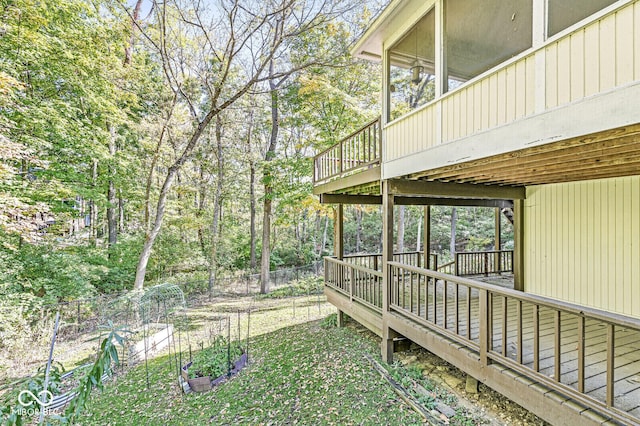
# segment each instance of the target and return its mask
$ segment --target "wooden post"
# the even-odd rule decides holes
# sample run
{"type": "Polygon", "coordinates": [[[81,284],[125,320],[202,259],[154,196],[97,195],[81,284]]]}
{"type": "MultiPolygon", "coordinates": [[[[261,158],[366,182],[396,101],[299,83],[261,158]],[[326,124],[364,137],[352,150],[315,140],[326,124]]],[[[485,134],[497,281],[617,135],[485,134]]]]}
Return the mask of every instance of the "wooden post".
{"type": "Polygon", "coordinates": [[[345,323],[345,321],[344,312],[338,309],[337,312],[337,327],[342,328],[340,327],[344,327],[345,323]]]}
{"type": "Polygon", "coordinates": [[[489,300],[487,292],[485,289],[479,289],[479,350],[480,362],[483,367],[488,365],[489,338],[491,340],[489,322],[489,300]]]}
{"type": "Polygon", "coordinates": [[[423,228],[423,244],[424,260],[424,264],[426,269],[430,269],[437,270],[437,265],[431,265],[430,258],[430,249],[431,227],[431,219],[430,221],[431,214],[431,210],[429,205],[424,207],[423,228]]]}
{"type": "Polygon", "coordinates": [[[435,96],[438,98],[448,91],[448,73],[447,58],[446,17],[446,2],[443,0],[436,0],[435,5],[435,67],[436,71],[435,82],[435,96]]]}
{"type": "Polygon", "coordinates": [[[339,260],[343,260],[344,256],[344,232],[343,223],[344,211],[343,204],[338,204],[336,208],[334,208],[334,256],[339,260]]]}
{"type": "Polygon", "coordinates": [[[513,262],[514,284],[514,290],[524,291],[524,200],[514,200],[514,255],[513,262]]]}
{"type": "Polygon", "coordinates": [[[388,315],[390,302],[391,284],[390,270],[388,262],[393,260],[393,243],[394,235],[393,231],[394,213],[394,196],[389,191],[389,186],[387,181],[382,181],[383,194],[382,198],[383,230],[382,271],[383,271],[382,284],[383,295],[382,306],[382,346],[381,350],[383,360],[388,363],[393,362],[393,338],[397,336],[389,327],[385,317],[388,315]]]}
{"type": "Polygon", "coordinates": [[[501,259],[501,208],[495,208],[495,251],[496,251],[494,259],[494,272],[501,274],[502,270],[501,259]]]}

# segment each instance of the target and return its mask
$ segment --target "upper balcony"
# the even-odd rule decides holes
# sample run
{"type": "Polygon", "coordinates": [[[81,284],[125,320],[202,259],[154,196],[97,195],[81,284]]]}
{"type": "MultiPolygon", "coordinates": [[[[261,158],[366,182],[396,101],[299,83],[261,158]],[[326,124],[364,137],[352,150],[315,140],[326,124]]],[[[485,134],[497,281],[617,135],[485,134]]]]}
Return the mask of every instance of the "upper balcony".
{"type": "Polygon", "coordinates": [[[377,118],[366,125],[361,129],[351,134],[333,146],[318,154],[314,158],[314,174],[313,178],[315,194],[324,194],[334,192],[356,192],[362,194],[379,194],[380,188],[381,130],[381,119],[377,118]]]}
{"type": "Polygon", "coordinates": [[[491,185],[521,186],[623,176],[637,174],[640,164],[640,117],[636,103],[640,96],[640,25],[640,0],[519,0],[507,3],[496,0],[432,0],[428,1],[393,1],[354,47],[354,55],[383,62],[383,94],[379,157],[358,158],[360,151],[334,147],[316,158],[315,193],[344,192],[375,195],[380,187],[370,169],[380,164],[379,180],[398,178],[491,185]],[[359,180],[355,176],[365,171],[368,175],[359,180]]]}

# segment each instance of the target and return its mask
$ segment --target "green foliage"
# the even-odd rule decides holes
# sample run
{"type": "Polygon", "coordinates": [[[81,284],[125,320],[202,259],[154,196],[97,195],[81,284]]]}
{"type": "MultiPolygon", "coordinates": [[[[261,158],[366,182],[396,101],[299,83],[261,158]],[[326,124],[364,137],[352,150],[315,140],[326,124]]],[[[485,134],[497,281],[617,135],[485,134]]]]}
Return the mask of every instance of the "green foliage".
{"type": "Polygon", "coordinates": [[[293,282],[285,286],[279,287],[266,294],[261,294],[256,296],[257,299],[263,299],[268,298],[273,299],[289,297],[306,296],[304,295],[318,294],[322,293],[324,284],[324,278],[313,276],[293,281],[293,282]]]}
{"type": "Polygon", "coordinates": [[[332,328],[337,327],[337,315],[338,314],[334,313],[329,315],[322,320],[321,319],[320,325],[324,328],[332,328]]]}
{"type": "MultiPolygon", "coordinates": [[[[71,401],[63,414],[50,417],[63,424],[73,424],[87,406],[91,392],[95,388],[102,390],[104,387],[102,378],[105,373],[110,373],[112,366],[119,364],[117,346],[122,346],[124,342],[124,334],[129,332],[121,327],[114,327],[112,323],[103,328],[109,331],[107,335],[101,342],[97,359],[79,380],[79,385],[72,391],[77,394],[71,401]]],[[[27,390],[39,397],[44,388],[46,366],[42,366],[36,375],[21,382],[9,384],[13,389],[3,395],[0,410],[3,416],[3,426],[19,426],[31,421],[24,418],[29,412],[18,409],[22,406],[18,402],[18,396],[22,391],[27,390]]],[[[54,395],[60,394],[62,383],[61,377],[64,370],[63,366],[55,364],[51,366],[47,389],[54,395]]],[[[22,397],[23,402],[31,401],[36,408],[39,404],[28,394],[22,397]]]]}
{"type": "Polygon", "coordinates": [[[66,422],[74,423],[87,406],[91,392],[95,388],[102,390],[104,389],[102,378],[105,373],[110,374],[113,366],[119,365],[119,360],[117,346],[124,346],[125,334],[131,333],[123,327],[115,327],[110,323],[102,328],[108,331],[107,336],[102,340],[97,358],[93,365],[81,379],[79,384],[75,391],[77,395],[69,404],[65,411],[65,415],[63,419],[66,422]]]}
{"type": "Polygon", "coordinates": [[[221,376],[227,373],[237,359],[241,356],[243,352],[240,346],[240,343],[236,341],[230,342],[222,335],[217,335],[210,346],[195,354],[192,365],[189,369],[189,378],[210,376],[212,380],[221,376]]]}
{"type": "MultiPolygon", "coordinates": [[[[39,398],[44,397],[46,365],[39,368],[37,373],[33,376],[10,384],[11,390],[2,395],[0,402],[0,412],[3,418],[3,425],[8,426],[14,425],[19,426],[29,422],[24,418],[27,414],[26,410],[21,410],[24,406],[18,402],[22,401],[30,408],[34,408],[39,407],[39,403],[33,398],[33,394],[39,398]],[[30,392],[20,396],[21,392],[26,390],[30,392]]],[[[59,395],[62,382],[61,376],[64,372],[64,367],[60,364],[55,363],[51,365],[47,390],[53,395],[59,395]]]]}

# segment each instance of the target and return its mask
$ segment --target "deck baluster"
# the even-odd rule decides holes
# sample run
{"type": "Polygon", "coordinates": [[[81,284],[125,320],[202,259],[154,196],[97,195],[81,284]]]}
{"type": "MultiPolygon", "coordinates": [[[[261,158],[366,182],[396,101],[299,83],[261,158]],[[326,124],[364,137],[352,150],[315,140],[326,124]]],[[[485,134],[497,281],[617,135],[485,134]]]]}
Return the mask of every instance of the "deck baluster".
{"type": "Polygon", "coordinates": [[[432,302],[433,314],[433,318],[432,320],[434,324],[437,324],[437,279],[433,278],[433,295],[432,302]]]}
{"type": "Polygon", "coordinates": [[[558,309],[558,311],[554,311],[554,327],[555,331],[554,350],[554,360],[555,362],[554,377],[557,382],[561,382],[561,313],[558,309]]]}
{"type": "Polygon", "coordinates": [[[539,338],[539,305],[533,305],[533,331],[534,347],[533,351],[534,361],[533,365],[534,367],[534,371],[539,372],[539,343],[540,345],[539,338]]]}
{"type": "Polygon", "coordinates": [[[488,349],[490,335],[488,330],[489,328],[489,314],[488,310],[489,300],[487,290],[481,289],[479,292],[479,349],[480,363],[484,366],[488,365],[488,349]]]}
{"type": "Polygon", "coordinates": [[[455,321],[455,326],[454,324],[456,334],[459,334],[459,284],[455,282],[455,293],[454,297],[455,301],[454,311],[455,321]]]}
{"type": "Polygon", "coordinates": [[[607,357],[606,380],[606,405],[613,408],[614,402],[615,358],[614,360],[615,352],[615,325],[611,323],[607,323],[607,357]]]}
{"type": "Polygon", "coordinates": [[[585,388],[585,318],[581,315],[578,319],[578,385],[578,391],[584,394],[585,388]]]}
{"type": "Polygon", "coordinates": [[[466,290],[466,338],[471,341],[471,296],[472,288],[468,286],[465,286],[466,290]]]}
{"type": "Polygon", "coordinates": [[[443,310],[443,329],[447,329],[448,307],[448,281],[444,280],[443,289],[443,304],[442,302],[443,310]]]}
{"type": "Polygon", "coordinates": [[[523,325],[522,316],[523,312],[522,307],[522,301],[518,299],[516,304],[517,326],[517,362],[522,365],[523,359],[523,325]]]}
{"type": "Polygon", "coordinates": [[[501,296],[502,302],[502,355],[506,357],[508,352],[507,351],[507,319],[508,314],[507,307],[508,300],[506,296],[501,296]]]}
{"type": "Polygon", "coordinates": [[[410,302],[410,312],[413,313],[414,313],[414,304],[413,295],[414,291],[413,280],[413,272],[410,271],[409,274],[410,297],[409,300],[410,298],[409,304],[410,302]]]}

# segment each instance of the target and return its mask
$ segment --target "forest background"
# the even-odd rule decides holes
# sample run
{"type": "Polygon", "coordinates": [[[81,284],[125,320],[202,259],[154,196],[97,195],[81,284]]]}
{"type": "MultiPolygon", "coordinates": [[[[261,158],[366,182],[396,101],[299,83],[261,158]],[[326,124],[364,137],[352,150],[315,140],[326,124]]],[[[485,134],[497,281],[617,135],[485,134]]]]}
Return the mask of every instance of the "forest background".
{"type": "MultiPolygon", "coordinates": [[[[380,115],[380,64],[351,59],[348,52],[351,44],[386,2],[372,0],[365,5],[349,0],[279,0],[261,1],[135,0],[0,0],[0,300],[2,341],[8,341],[42,305],[141,288],[147,282],[203,282],[212,291],[220,278],[257,271],[263,277],[261,291],[269,291],[269,270],[311,264],[333,253],[333,209],[312,195],[312,156],[380,115]]],[[[431,249],[447,259],[452,251],[492,249],[494,218],[492,209],[432,207],[431,249]]],[[[379,206],[353,206],[345,208],[346,253],[373,253],[381,251],[381,220],[379,206]]],[[[401,207],[398,213],[396,251],[420,250],[423,207],[401,207]]]]}

